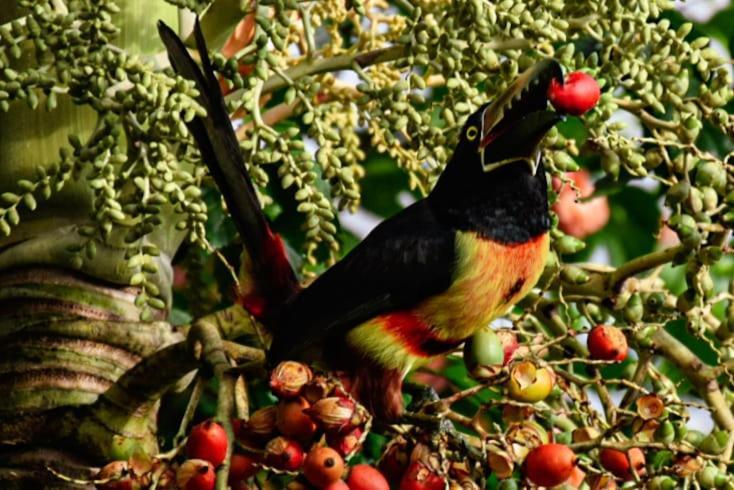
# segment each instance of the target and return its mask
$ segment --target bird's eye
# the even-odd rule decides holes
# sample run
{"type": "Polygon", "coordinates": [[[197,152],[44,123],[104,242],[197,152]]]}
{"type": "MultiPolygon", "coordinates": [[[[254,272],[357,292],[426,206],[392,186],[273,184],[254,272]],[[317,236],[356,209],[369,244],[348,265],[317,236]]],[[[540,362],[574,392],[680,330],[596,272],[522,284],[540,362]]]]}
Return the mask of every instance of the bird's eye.
{"type": "Polygon", "coordinates": [[[473,141],[477,136],[478,134],[478,130],[476,126],[472,126],[468,128],[466,132],[466,136],[469,141],[473,141]]]}

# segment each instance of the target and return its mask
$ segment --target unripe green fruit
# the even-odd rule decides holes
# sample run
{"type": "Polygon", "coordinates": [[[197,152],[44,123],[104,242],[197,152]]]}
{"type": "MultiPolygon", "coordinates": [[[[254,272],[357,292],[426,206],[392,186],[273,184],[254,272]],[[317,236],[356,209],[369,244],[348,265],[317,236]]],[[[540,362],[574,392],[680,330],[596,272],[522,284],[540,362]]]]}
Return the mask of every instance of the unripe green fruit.
{"type": "Polygon", "coordinates": [[[499,337],[491,328],[487,327],[481,329],[465,342],[464,347],[464,361],[468,371],[475,377],[482,379],[490,377],[498,371],[503,364],[504,356],[504,348],[499,337]]]}
{"type": "Polygon", "coordinates": [[[675,439],[676,434],[675,429],[672,422],[666,419],[660,426],[657,430],[655,434],[655,439],[659,442],[668,443],[672,443],[675,439]]]}
{"type": "Polygon", "coordinates": [[[718,430],[713,432],[705,437],[697,447],[702,451],[706,453],[717,455],[721,454],[725,450],[728,440],[729,434],[725,431],[718,430]]]}
{"type": "Polygon", "coordinates": [[[691,188],[689,181],[680,181],[668,189],[666,196],[666,204],[671,205],[680,202],[687,198],[691,188]]]}
{"type": "Polygon", "coordinates": [[[692,211],[694,214],[702,211],[704,206],[703,201],[703,197],[701,191],[694,187],[691,188],[688,196],[687,203],[688,209],[692,211]]]}
{"type": "Polygon", "coordinates": [[[601,161],[601,166],[605,173],[609,175],[616,180],[619,175],[620,171],[620,159],[618,155],[614,152],[610,150],[606,150],[602,152],[601,161]]]}
{"type": "Polygon", "coordinates": [[[701,189],[703,206],[706,211],[712,211],[717,207],[718,203],[718,194],[713,187],[705,187],[701,189]]]}
{"type": "Polygon", "coordinates": [[[498,485],[497,486],[497,490],[518,490],[519,488],[517,481],[513,479],[506,479],[501,481],[500,481],[498,485]]]}
{"type": "Polygon", "coordinates": [[[667,476],[657,476],[649,481],[648,486],[647,485],[648,490],[672,490],[676,488],[676,482],[671,477],[667,476]]]}
{"type": "Polygon", "coordinates": [[[702,487],[708,489],[720,488],[726,483],[727,479],[726,475],[722,474],[716,466],[708,465],[701,470],[696,475],[697,480],[702,487]]]}
{"type": "Polygon", "coordinates": [[[639,293],[634,293],[630,298],[624,308],[623,315],[626,320],[631,323],[635,323],[641,321],[644,313],[644,308],[641,297],[639,293]]]}
{"type": "Polygon", "coordinates": [[[719,163],[711,161],[700,161],[696,168],[696,176],[695,181],[697,186],[701,187],[710,186],[718,190],[723,190],[723,188],[726,184],[726,172],[719,163]]]}
{"type": "Polygon", "coordinates": [[[694,446],[698,447],[706,437],[706,436],[703,432],[696,430],[689,429],[683,437],[684,440],[694,446]]]}
{"type": "Polygon", "coordinates": [[[569,235],[565,235],[555,241],[555,247],[558,252],[563,255],[573,254],[583,250],[586,246],[585,242],[574,237],[569,235]]]}

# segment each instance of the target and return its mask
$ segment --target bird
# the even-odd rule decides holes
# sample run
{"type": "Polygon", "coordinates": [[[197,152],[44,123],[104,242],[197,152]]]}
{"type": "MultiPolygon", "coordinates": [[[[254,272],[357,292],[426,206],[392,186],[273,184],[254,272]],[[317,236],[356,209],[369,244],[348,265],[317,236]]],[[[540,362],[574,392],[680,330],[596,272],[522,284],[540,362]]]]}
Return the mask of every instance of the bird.
{"type": "Polygon", "coordinates": [[[541,149],[542,138],[564,117],[548,107],[548,90],[552,80],[563,82],[561,65],[553,59],[540,59],[514,80],[502,93],[466,117],[453,153],[429,194],[381,222],[352,250],[305,287],[300,284],[280,240],[263,215],[245,164],[197,21],[193,31],[202,67],[198,66],[176,33],[161,22],[158,28],[175,72],[195,82],[206,117],[197,116],[188,124],[202,156],[224,198],[243,242],[249,279],[240,298],[243,305],[267,326],[274,336],[267,356],[271,363],[287,360],[303,360],[349,374],[352,394],[375,416],[387,421],[398,420],[404,412],[402,392],[404,378],[410,370],[437,356],[451,351],[518,302],[538,281],[549,254],[551,221],[548,204],[548,184],[541,149]]]}

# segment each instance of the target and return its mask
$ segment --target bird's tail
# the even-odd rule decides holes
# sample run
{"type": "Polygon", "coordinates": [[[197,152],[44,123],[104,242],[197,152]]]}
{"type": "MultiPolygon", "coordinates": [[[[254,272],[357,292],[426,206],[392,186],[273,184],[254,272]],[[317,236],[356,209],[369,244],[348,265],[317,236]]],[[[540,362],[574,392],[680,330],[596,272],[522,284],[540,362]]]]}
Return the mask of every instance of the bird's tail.
{"type": "Polygon", "coordinates": [[[288,260],[282,240],[272,232],[262,211],[251,180],[247,172],[239,144],[227,112],[225,103],[207,51],[206,44],[197,19],[194,29],[194,35],[202,66],[197,65],[176,33],[162,21],[158,23],[159,34],[166,47],[171,64],[178,74],[194,82],[199,93],[198,102],[207,110],[207,117],[196,117],[188,123],[188,128],[193,135],[202,157],[223,196],[245,246],[245,257],[243,263],[247,278],[241,286],[240,301],[256,317],[267,318],[276,313],[279,306],[300,289],[297,278],[288,260]]]}

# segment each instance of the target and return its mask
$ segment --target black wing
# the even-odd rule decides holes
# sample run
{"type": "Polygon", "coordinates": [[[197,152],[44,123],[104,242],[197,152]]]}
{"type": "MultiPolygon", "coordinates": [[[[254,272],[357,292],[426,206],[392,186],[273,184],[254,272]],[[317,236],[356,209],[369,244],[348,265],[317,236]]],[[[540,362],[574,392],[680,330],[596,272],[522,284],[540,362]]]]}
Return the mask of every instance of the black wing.
{"type": "Polygon", "coordinates": [[[416,203],[380,224],[349,254],[319,277],[314,283],[295,297],[288,306],[270,351],[271,361],[295,357],[312,347],[322,345],[329,338],[346,331],[378,315],[407,308],[430,296],[446,290],[451,283],[455,262],[455,231],[436,220],[426,200],[416,203]]]}

